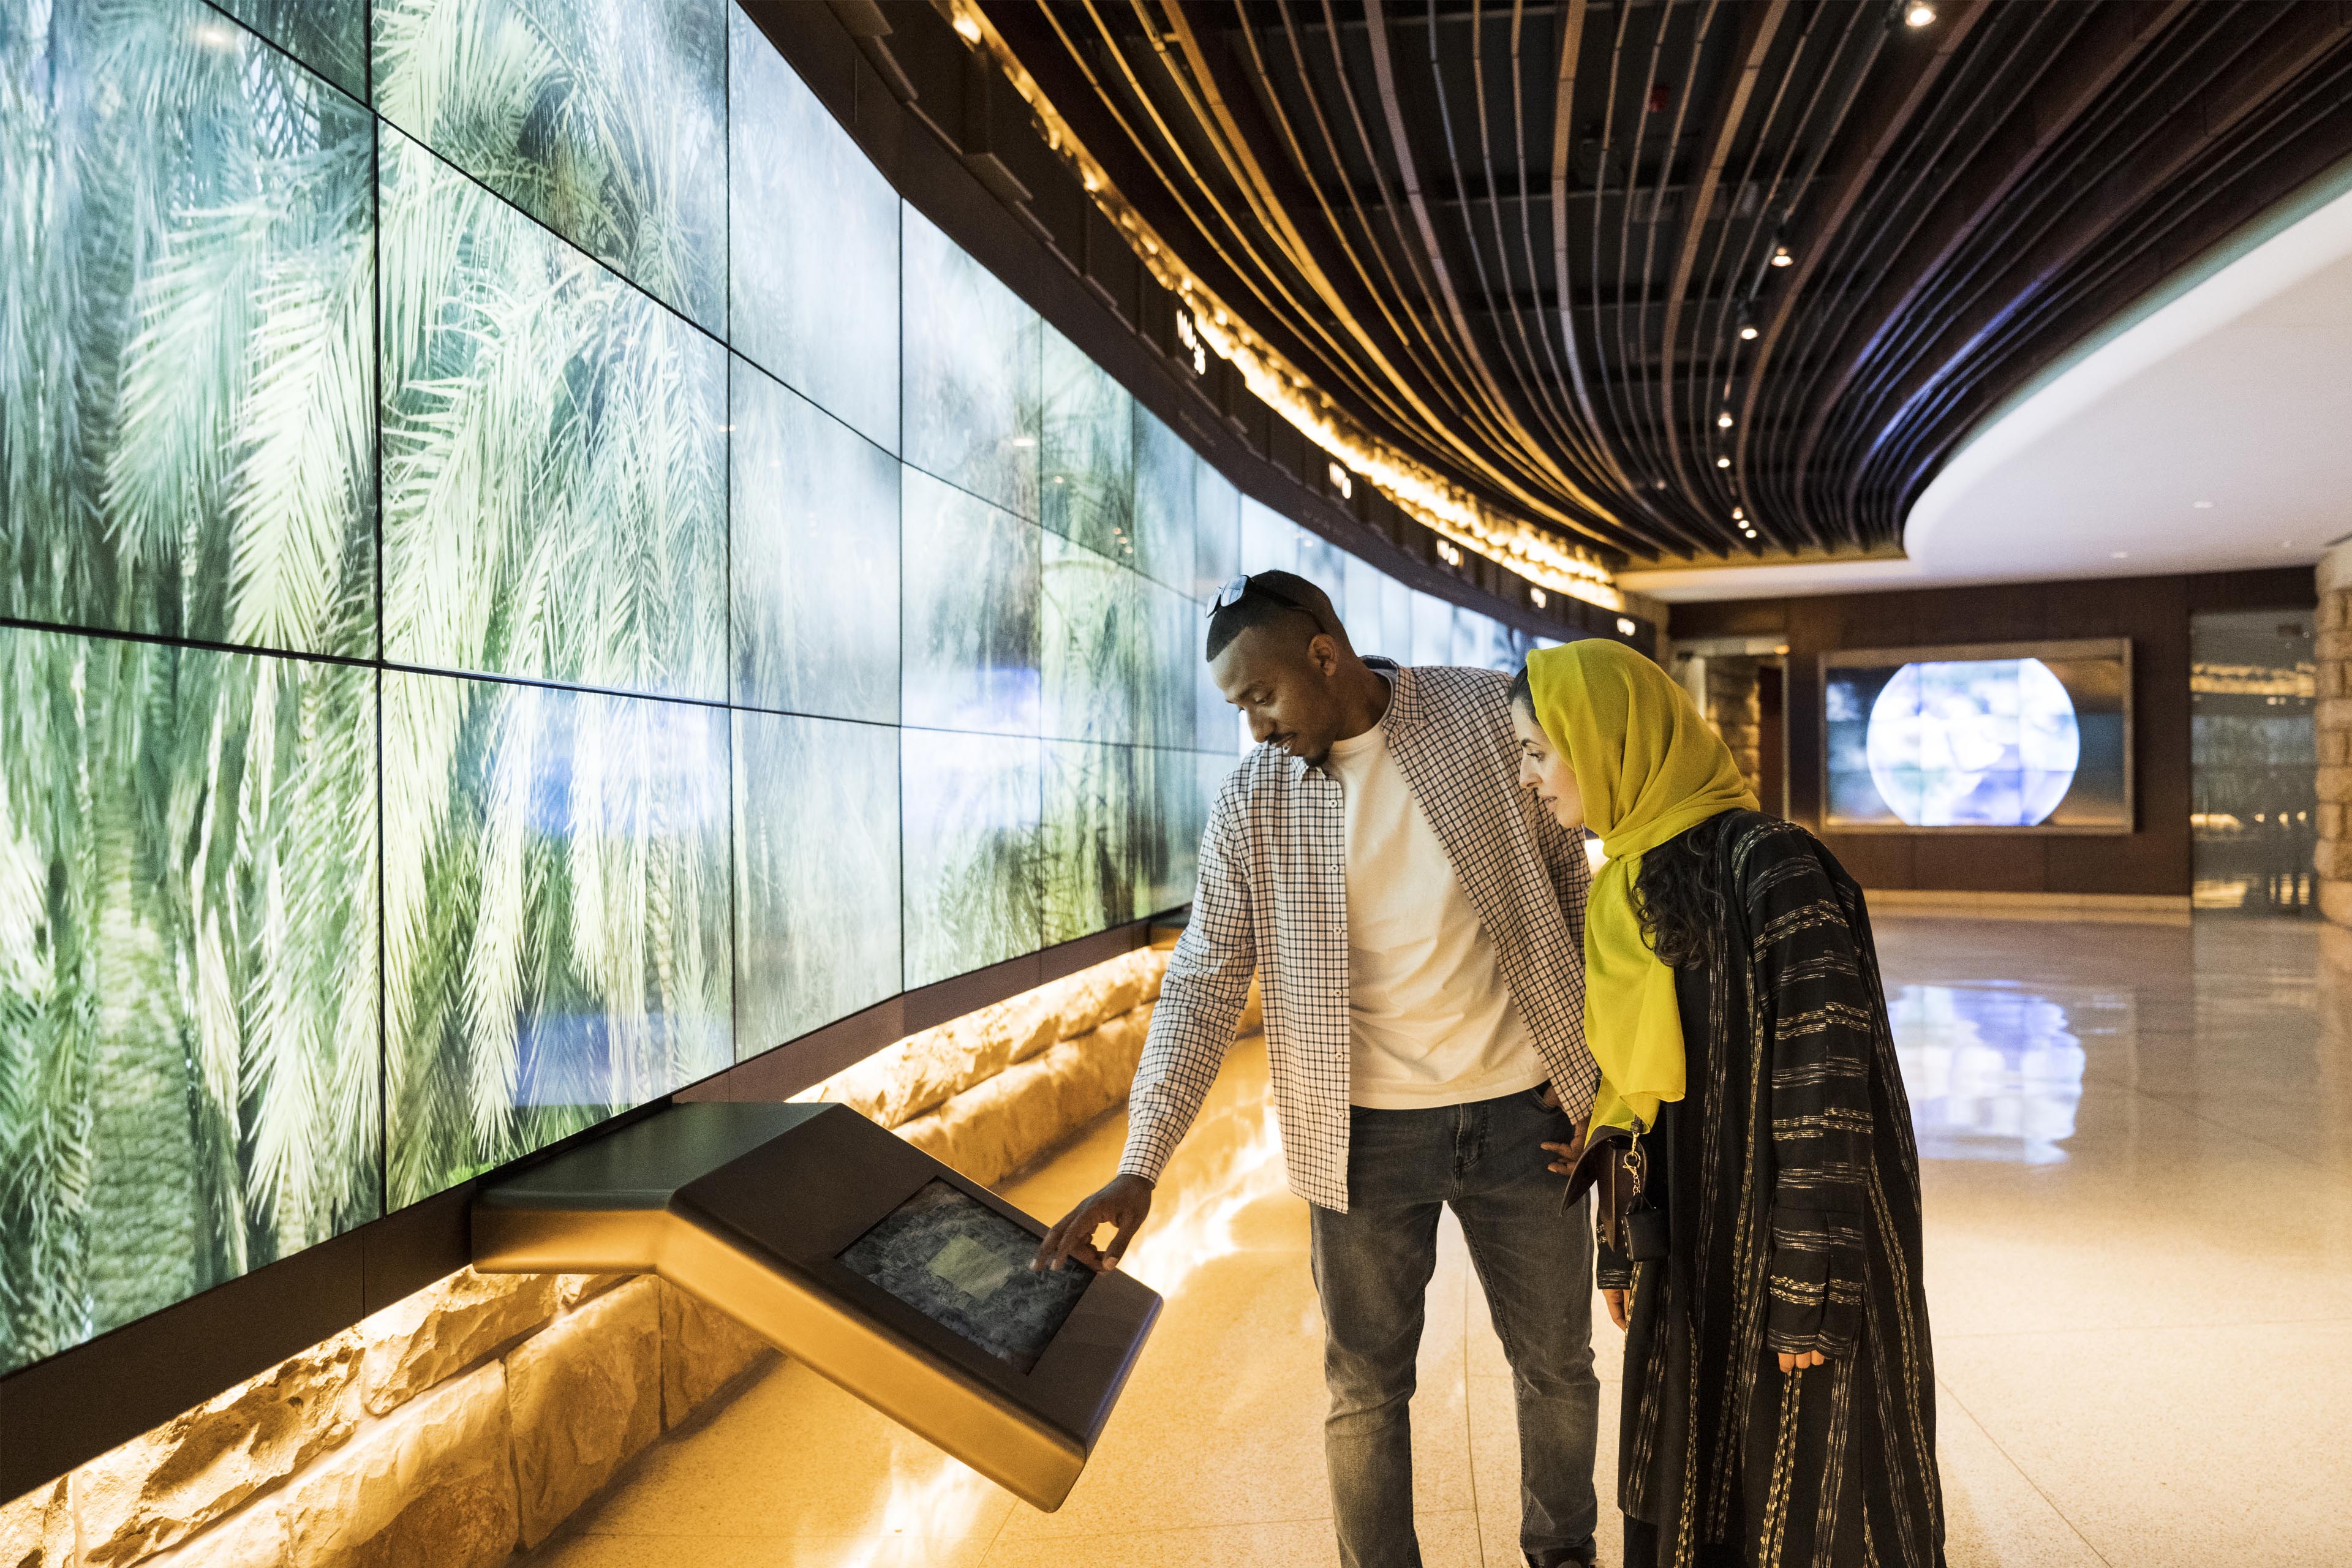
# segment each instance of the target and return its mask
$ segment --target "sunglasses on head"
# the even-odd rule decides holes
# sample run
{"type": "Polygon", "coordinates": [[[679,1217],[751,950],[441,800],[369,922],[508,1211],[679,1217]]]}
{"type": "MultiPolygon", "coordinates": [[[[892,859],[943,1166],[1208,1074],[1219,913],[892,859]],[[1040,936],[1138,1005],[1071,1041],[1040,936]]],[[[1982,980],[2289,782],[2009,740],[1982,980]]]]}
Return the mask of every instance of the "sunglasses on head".
{"type": "Polygon", "coordinates": [[[1239,574],[1226,583],[1208,606],[1207,614],[1212,616],[1252,595],[1306,615],[1316,623],[1318,630],[1328,631],[1321,616],[1315,608],[1295,597],[1274,587],[1255,583],[1252,574],[1239,574]]]}

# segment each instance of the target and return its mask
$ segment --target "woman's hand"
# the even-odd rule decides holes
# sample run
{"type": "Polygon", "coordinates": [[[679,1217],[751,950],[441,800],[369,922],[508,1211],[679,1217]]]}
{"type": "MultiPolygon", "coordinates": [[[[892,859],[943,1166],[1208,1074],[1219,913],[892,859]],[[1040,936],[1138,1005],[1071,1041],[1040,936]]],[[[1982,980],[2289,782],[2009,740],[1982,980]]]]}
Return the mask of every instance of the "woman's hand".
{"type": "Polygon", "coordinates": [[[1826,1356],[1819,1351],[1800,1353],[1778,1352],[1780,1371],[1785,1375],[1791,1375],[1806,1368],[1825,1364],[1826,1356]]]}
{"type": "Polygon", "coordinates": [[[1628,1292],[1624,1289],[1603,1288],[1601,1292],[1612,1321],[1622,1332],[1628,1330],[1627,1305],[1628,1292]]]}
{"type": "Polygon", "coordinates": [[[1579,1123],[1576,1128],[1572,1141],[1567,1143],[1546,1142],[1539,1146],[1555,1156],[1548,1169],[1554,1174],[1573,1175],[1576,1163],[1583,1151],[1587,1137],[1587,1123],[1579,1123]]]}

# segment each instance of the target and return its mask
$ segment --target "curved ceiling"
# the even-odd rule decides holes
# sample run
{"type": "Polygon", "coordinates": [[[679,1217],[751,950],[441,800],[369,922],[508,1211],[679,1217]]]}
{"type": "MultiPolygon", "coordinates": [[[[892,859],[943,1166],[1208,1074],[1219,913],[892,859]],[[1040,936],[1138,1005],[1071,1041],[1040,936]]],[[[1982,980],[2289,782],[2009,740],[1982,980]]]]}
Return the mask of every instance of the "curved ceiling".
{"type": "Polygon", "coordinates": [[[1988,423],[1928,486],[1911,513],[1905,538],[1910,560],[1936,579],[2084,576],[2219,570],[2306,563],[2352,528],[2352,194],[2337,194],[2203,277],[2071,363],[1988,423]]]}
{"type": "Polygon", "coordinates": [[[2352,11],[2329,0],[1934,0],[1925,26],[1880,0],[979,0],[975,7],[1124,199],[1192,276],[1357,422],[1500,509],[1637,563],[1896,550],[1905,518],[1959,439],[2003,399],[2171,272],[2352,149],[2352,11]]]}

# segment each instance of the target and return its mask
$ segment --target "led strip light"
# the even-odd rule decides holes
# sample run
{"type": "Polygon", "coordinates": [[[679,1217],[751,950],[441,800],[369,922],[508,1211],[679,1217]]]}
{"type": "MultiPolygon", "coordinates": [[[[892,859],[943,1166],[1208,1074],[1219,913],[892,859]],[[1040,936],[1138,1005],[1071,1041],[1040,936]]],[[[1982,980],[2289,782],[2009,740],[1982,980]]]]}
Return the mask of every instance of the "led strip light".
{"type": "Polygon", "coordinates": [[[994,28],[970,0],[936,0],[965,43],[986,52],[1030,108],[1050,147],[1075,168],[1087,195],[1114,224],[1153,279],[1176,295],[1191,321],[1187,342],[1196,372],[1205,369],[1202,347],[1233,364],[1251,392],[1345,469],[1363,477],[1409,515],[1456,546],[1476,551],[1535,584],[1615,611],[1625,609],[1625,601],[1599,556],[1524,519],[1499,512],[1426,465],[1367,432],[1267,343],[1250,331],[1173,253],[1124,198],[994,28]]]}

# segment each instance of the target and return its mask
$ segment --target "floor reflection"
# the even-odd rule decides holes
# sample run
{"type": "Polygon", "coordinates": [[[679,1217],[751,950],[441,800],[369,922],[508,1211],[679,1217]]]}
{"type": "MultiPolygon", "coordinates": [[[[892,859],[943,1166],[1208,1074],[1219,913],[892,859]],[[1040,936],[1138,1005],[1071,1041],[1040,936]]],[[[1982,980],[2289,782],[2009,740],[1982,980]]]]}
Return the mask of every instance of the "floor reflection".
{"type": "MultiPolygon", "coordinates": [[[[2315,921],[2223,920],[2174,927],[1914,919],[1882,919],[1875,934],[1924,1152],[1925,1260],[1938,1394],[1937,1435],[1951,1568],[2196,1568],[2220,1560],[2280,1568],[2337,1568],[2352,1458],[2352,971],[2321,967],[2315,921]]],[[[1058,1513],[1038,1514],[792,1363],[778,1364],[701,1426],[657,1445],[525,1568],[1339,1568],[1321,1452],[1322,1371],[1304,1205],[1283,1190],[1263,1047],[1237,1047],[1160,1188],[1157,1213],[1128,1263],[1169,1305],[1088,1471],[1058,1513]]],[[[1513,1384],[1456,1227],[1444,1226],[1413,1410],[1414,1500],[1428,1568],[1521,1568],[1513,1384]]],[[[1058,1215],[1115,1170],[1125,1129],[1115,1115],[1006,1190],[1032,1214],[1058,1215]]],[[[1605,1411],[1616,1410],[1622,1341],[1604,1325],[1594,1340],[1605,1411]]],[[[1601,1517],[1601,1562],[1622,1555],[1616,1514],[1601,1517]]],[[[1615,1466],[1613,1417],[1601,1424],[1603,1494],[1615,1466]]]]}
{"type": "Polygon", "coordinates": [[[2048,997],[2009,988],[1909,984],[1889,990],[1889,1014],[1923,1160],[1988,1160],[2042,1165],[2065,1160],[2063,1142],[2074,1135],[2087,1058],[2064,1005],[2048,997]]]}

